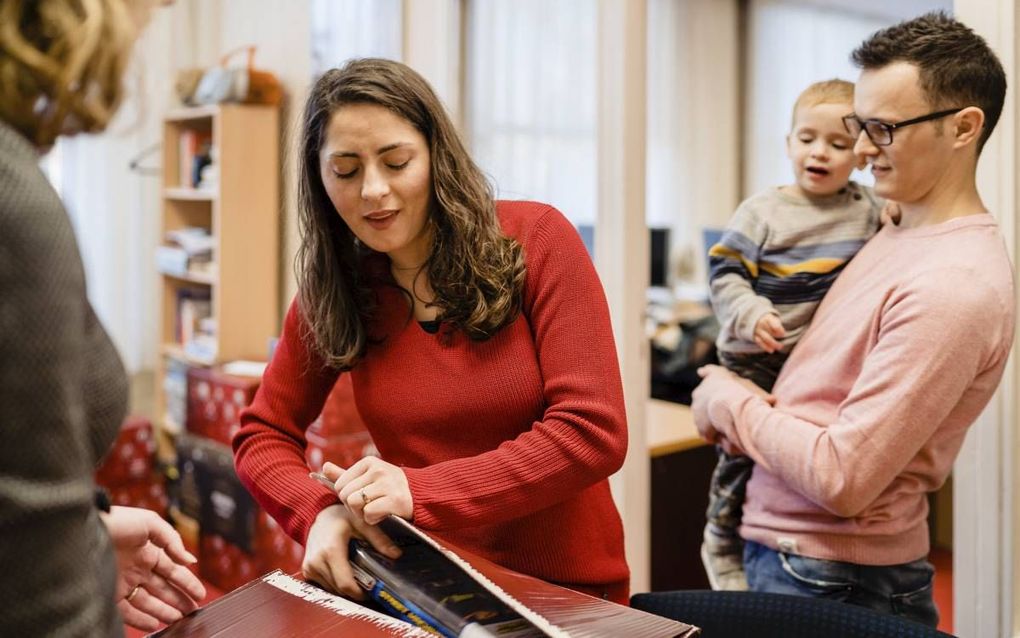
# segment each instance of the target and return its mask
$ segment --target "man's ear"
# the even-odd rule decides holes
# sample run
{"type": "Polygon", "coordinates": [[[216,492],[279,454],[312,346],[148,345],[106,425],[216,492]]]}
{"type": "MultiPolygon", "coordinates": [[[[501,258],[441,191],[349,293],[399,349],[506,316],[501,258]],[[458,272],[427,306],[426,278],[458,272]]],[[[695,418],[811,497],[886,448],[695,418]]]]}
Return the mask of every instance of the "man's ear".
{"type": "Polygon", "coordinates": [[[980,137],[985,119],[985,115],[979,107],[974,106],[970,106],[965,108],[953,116],[952,122],[953,126],[952,132],[955,139],[954,144],[954,148],[960,148],[972,143],[976,143],[980,137]]]}
{"type": "Polygon", "coordinates": [[[792,160],[793,158],[791,146],[791,139],[792,133],[788,133],[785,138],[786,155],[788,159],[792,160]]]}

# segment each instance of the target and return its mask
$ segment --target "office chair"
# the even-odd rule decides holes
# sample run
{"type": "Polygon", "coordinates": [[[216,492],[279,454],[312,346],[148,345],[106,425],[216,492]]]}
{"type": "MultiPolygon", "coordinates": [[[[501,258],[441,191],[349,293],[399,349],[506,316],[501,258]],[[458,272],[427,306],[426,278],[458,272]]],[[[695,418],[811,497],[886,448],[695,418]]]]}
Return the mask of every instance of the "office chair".
{"type": "Polygon", "coordinates": [[[952,637],[914,621],[837,601],[772,593],[693,590],[636,594],[630,599],[633,608],[695,625],[703,629],[702,638],[921,638],[952,637]]]}

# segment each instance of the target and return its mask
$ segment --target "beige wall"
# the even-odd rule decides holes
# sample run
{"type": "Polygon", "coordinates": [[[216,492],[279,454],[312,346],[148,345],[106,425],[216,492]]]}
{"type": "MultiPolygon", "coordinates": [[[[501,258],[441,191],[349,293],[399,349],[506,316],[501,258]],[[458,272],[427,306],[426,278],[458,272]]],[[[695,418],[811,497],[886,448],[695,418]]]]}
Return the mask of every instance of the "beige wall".
{"type": "MultiPolygon", "coordinates": [[[[281,220],[282,237],[280,274],[282,286],[281,313],[285,311],[296,291],[293,269],[294,257],[297,248],[296,195],[295,177],[296,171],[295,151],[299,133],[300,113],[311,82],[311,60],[309,3],[290,0],[220,0],[221,12],[219,35],[219,47],[221,51],[229,51],[236,47],[251,44],[257,45],[256,66],[274,73],[281,80],[286,98],[281,114],[283,126],[281,145],[283,173],[281,220]]],[[[203,0],[202,6],[217,4],[203,0]]]]}

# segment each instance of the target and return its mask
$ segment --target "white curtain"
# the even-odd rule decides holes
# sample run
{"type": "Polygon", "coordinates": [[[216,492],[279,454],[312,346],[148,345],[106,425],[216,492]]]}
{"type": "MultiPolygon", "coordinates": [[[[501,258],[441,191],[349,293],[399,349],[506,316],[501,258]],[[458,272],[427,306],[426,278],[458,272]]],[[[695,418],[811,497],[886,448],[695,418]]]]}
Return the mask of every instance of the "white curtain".
{"type": "Polygon", "coordinates": [[[379,57],[397,60],[402,60],[402,0],[311,0],[312,70],[314,78],[354,57],[379,57]]]}
{"type": "MultiPolygon", "coordinates": [[[[900,3],[878,2],[857,3],[863,9],[855,12],[853,3],[816,0],[812,3],[792,0],[752,0],[749,6],[746,96],[746,150],[744,162],[744,197],[769,187],[790,182],[792,178],[790,164],[785,155],[785,136],[789,132],[792,106],[800,92],[813,82],[837,77],[854,81],[860,72],[849,61],[851,51],[873,32],[928,10],[952,8],[949,0],[914,0],[900,3]]],[[[857,171],[853,178],[865,183],[872,183],[870,175],[857,171]]]]}
{"type": "Polygon", "coordinates": [[[154,367],[157,354],[156,294],[158,281],[154,266],[154,246],[159,242],[160,188],[159,168],[161,159],[158,145],[162,135],[161,118],[170,100],[173,52],[183,49],[172,35],[179,30],[177,14],[163,10],[157,11],[136,48],[126,79],[126,99],[106,132],[99,135],[84,135],[62,139],[55,148],[50,175],[72,218],[86,271],[89,298],[131,373],[154,367]],[[129,162],[147,150],[153,152],[139,160],[142,171],[129,170],[129,162]]]}
{"type": "Polygon", "coordinates": [[[735,208],[739,192],[739,8],[736,0],[648,0],[647,151],[646,219],[649,226],[669,229],[669,283],[688,285],[686,295],[698,297],[707,294],[706,258],[702,243],[702,228],[722,226],[735,208]]]}
{"type": "Polygon", "coordinates": [[[594,225],[596,216],[596,50],[597,4],[588,0],[472,0],[468,3],[465,100],[467,132],[474,158],[495,183],[500,198],[539,200],[556,206],[575,224],[594,225]]]}

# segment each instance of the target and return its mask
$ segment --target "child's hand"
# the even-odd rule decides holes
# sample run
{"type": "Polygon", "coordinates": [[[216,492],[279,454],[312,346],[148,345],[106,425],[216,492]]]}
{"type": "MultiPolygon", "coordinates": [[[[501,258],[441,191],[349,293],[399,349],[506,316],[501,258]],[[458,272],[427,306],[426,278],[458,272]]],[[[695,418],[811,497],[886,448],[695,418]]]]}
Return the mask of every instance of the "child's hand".
{"type": "Polygon", "coordinates": [[[896,225],[900,222],[901,211],[898,203],[890,200],[887,200],[880,214],[880,226],[892,225],[896,225]]]}
{"type": "Polygon", "coordinates": [[[767,313],[756,323],[754,334],[754,342],[767,353],[772,353],[778,351],[782,345],[777,339],[782,338],[786,336],[786,332],[778,316],[771,313],[767,313]]]}

